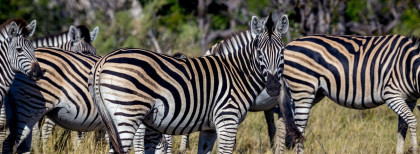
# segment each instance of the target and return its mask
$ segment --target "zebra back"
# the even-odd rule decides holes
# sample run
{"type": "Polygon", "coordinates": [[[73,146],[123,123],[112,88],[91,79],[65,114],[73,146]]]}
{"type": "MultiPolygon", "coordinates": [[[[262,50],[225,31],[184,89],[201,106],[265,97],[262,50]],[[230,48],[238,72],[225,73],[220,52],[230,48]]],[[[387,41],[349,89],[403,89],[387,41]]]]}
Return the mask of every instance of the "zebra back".
{"type": "Polygon", "coordinates": [[[95,40],[98,33],[98,27],[95,27],[93,31],[89,32],[88,28],[82,25],[80,25],[76,27],[70,26],[69,30],[64,32],[52,35],[46,36],[41,38],[37,38],[33,41],[33,45],[37,48],[38,47],[58,47],[65,50],[72,51],[78,53],[93,55],[96,55],[96,49],[92,46],[91,42],[95,40]]]}

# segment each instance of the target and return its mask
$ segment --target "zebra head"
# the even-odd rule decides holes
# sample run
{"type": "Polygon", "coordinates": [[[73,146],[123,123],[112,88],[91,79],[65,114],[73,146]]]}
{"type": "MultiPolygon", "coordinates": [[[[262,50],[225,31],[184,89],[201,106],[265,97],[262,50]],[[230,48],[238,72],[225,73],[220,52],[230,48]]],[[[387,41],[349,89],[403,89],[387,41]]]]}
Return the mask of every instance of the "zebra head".
{"type": "Polygon", "coordinates": [[[260,20],[255,16],[252,17],[251,24],[251,31],[255,38],[253,44],[253,48],[254,54],[256,61],[257,66],[262,74],[266,82],[266,86],[267,92],[270,96],[278,96],[280,89],[280,79],[283,73],[284,59],[283,53],[284,45],[282,40],[282,36],[286,33],[288,29],[289,23],[287,15],[283,15],[277,22],[275,25],[270,14],[268,18],[264,20],[260,20]]]}
{"type": "Polygon", "coordinates": [[[35,30],[36,26],[36,20],[34,20],[24,28],[18,28],[24,23],[18,25],[14,21],[10,23],[7,30],[9,43],[8,50],[7,58],[10,64],[13,71],[23,73],[31,77],[31,79],[36,80],[40,79],[42,76],[42,71],[40,66],[35,56],[34,51],[34,47],[28,39],[28,37],[32,36],[35,30]]]}
{"type": "Polygon", "coordinates": [[[78,26],[77,28],[71,25],[68,34],[69,38],[70,36],[70,51],[77,52],[75,53],[80,53],[90,55],[96,55],[96,50],[91,44],[91,43],[96,37],[98,33],[98,27],[97,27],[91,32],[84,26],[78,26]]]}

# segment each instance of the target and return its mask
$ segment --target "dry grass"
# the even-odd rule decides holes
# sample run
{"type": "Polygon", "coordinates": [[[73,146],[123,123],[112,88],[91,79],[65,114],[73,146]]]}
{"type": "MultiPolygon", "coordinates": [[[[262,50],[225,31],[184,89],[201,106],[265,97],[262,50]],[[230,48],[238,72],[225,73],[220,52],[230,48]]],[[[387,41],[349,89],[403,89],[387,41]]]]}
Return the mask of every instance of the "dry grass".
{"type": "MultiPolygon", "coordinates": [[[[326,99],[313,108],[310,116],[309,127],[306,131],[306,135],[305,149],[306,153],[323,153],[322,145],[327,153],[395,153],[397,133],[397,115],[385,105],[378,108],[363,111],[344,108],[326,99]]],[[[237,140],[237,145],[234,153],[259,153],[259,144],[262,148],[260,153],[271,153],[264,116],[262,112],[257,113],[249,113],[244,122],[240,125],[237,140]],[[261,136],[261,142],[258,140],[261,136]]],[[[80,153],[85,154],[102,153],[106,153],[108,149],[106,144],[94,141],[94,133],[89,133],[81,146],[73,150],[71,140],[64,143],[59,142],[64,131],[60,128],[55,128],[56,134],[52,136],[47,145],[47,151],[44,153],[80,153]]],[[[197,153],[198,133],[193,133],[190,142],[190,148],[188,153],[197,153]]],[[[173,143],[175,152],[178,151],[180,136],[176,136],[173,143]]],[[[409,137],[407,137],[405,147],[407,153],[409,148],[409,137]]],[[[415,109],[415,116],[420,119],[419,111],[415,109]]],[[[296,153],[293,150],[286,153],[296,153]]]]}

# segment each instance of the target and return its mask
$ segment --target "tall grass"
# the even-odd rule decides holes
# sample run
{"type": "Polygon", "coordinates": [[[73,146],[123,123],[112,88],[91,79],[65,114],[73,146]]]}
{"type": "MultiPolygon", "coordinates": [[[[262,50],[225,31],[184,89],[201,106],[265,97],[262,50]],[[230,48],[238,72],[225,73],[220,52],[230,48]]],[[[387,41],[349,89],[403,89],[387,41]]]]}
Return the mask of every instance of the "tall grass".
{"type": "MultiPolygon", "coordinates": [[[[360,110],[348,109],[340,106],[328,99],[325,99],[313,107],[306,132],[305,153],[312,153],[329,153],[395,153],[397,137],[397,128],[398,118],[396,114],[385,105],[373,109],[365,110],[360,110]]],[[[260,145],[261,147],[261,153],[272,153],[270,147],[264,115],[262,112],[255,113],[250,112],[238,129],[237,142],[235,149],[235,153],[260,153],[260,145]]],[[[87,135],[81,146],[73,148],[72,143],[70,139],[64,142],[61,142],[64,130],[58,127],[54,129],[54,133],[47,143],[45,153],[80,153],[84,154],[105,153],[109,150],[106,143],[96,141],[94,132],[87,133],[87,135]]],[[[197,153],[198,135],[197,132],[190,135],[190,147],[187,153],[197,153]]],[[[179,148],[180,136],[173,137],[173,149],[176,154],[179,148]]],[[[406,137],[405,151],[408,152],[409,146],[409,136],[406,137]]],[[[417,118],[420,118],[419,112],[416,108],[414,112],[417,118]]],[[[296,151],[292,150],[285,153],[296,153],[296,151]]],[[[216,144],[213,153],[216,153],[216,144]]],[[[420,131],[416,132],[420,137],[420,131]]]]}

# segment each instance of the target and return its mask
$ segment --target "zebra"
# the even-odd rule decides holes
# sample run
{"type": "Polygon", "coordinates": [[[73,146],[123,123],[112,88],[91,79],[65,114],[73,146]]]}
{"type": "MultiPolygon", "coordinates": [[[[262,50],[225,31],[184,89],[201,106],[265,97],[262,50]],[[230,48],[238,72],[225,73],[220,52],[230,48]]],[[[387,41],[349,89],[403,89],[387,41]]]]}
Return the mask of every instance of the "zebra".
{"type": "MultiPolygon", "coordinates": [[[[282,153],[283,147],[277,145],[273,145],[278,142],[274,142],[274,137],[276,132],[276,128],[274,122],[274,108],[266,108],[267,104],[277,103],[277,97],[268,97],[263,94],[267,93],[261,93],[256,99],[252,106],[250,108],[250,112],[264,111],[264,115],[265,115],[268,128],[268,133],[270,140],[270,144],[271,148],[275,147],[277,153],[282,153]]],[[[146,150],[150,149],[160,153],[172,153],[172,139],[171,135],[164,134],[159,143],[158,139],[160,138],[156,138],[157,134],[153,134],[152,137],[148,138],[149,140],[153,140],[154,144],[158,143],[156,148],[149,146],[153,146],[153,144],[146,146],[146,150]]],[[[186,151],[189,146],[189,134],[185,134],[187,135],[182,135],[181,140],[180,147],[179,149],[180,153],[186,153],[186,151]]],[[[219,55],[219,53],[215,50],[220,43],[213,45],[210,49],[205,52],[204,56],[219,55]]],[[[141,142],[141,145],[133,145],[139,149],[144,148],[144,143],[141,142]]],[[[146,131],[146,127],[141,125],[140,129],[145,129],[142,131],[146,131]]],[[[145,140],[141,138],[137,140],[145,140]]],[[[186,56],[182,58],[187,58],[186,56]]],[[[284,133],[280,135],[285,135],[284,133]]],[[[281,144],[282,145],[285,143],[281,144]]],[[[201,147],[203,146],[198,146],[201,147]]],[[[212,147],[214,146],[209,146],[212,147]]]]}
{"type": "MultiPolygon", "coordinates": [[[[293,98],[296,104],[295,113],[296,123],[301,131],[304,132],[309,116],[309,112],[312,106],[319,102],[322,96],[326,96],[338,104],[345,107],[357,109],[367,109],[376,107],[386,103],[399,117],[396,153],[404,153],[404,142],[408,127],[410,131],[411,152],[418,153],[418,145],[416,134],[417,122],[415,117],[412,112],[417,100],[420,96],[419,85],[419,64],[420,57],[419,42],[404,36],[398,35],[374,36],[346,36],[314,35],[299,38],[291,42],[286,46],[285,53],[285,77],[290,85],[293,98]]],[[[297,142],[298,152],[303,153],[303,142],[297,142]]]]}
{"type": "MultiPolygon", "coordinates": [[[[270,104],[278,102],[277,97],[270,97],[264,96],[267,94],[265,93],[261,93],[256,99],[253,105],[250,107],[250,111],[253,112],[264,111],[264,114],[266,118],[268,133],[268,135],[270,139],[270,144],[271,148],[275,147],[277,151],[282,150],[278,152],[275,153],[282,153],[283,149],[282,148],[275,145],[274,138],[276,131],[276,126],[275,128],[273,113],[274,115],[274,108],[266,108],[266,104],[270,104]],[[277,149],[277,148],[281,148],[282,149],[277,149]]],[[[180,153],[185,153],[187,149],[189,146],[189,134],[185,134],[187,135],[182,135],[181,139],[180,148],[180,153]]],[[[156,148],[156,151],[163,151],[165,150],[161,150],[166,148],[163,144],[163,141],[169,142],[169,146],[168,148],[172,148],[171,145],[171,136],[164,134],[162,139],[159,143],[156,148]]],[[[204,56],[219,55],[220,55],[219,51],[215,50],[219,44],[218,42],[217,44],[213,45],[210,49],[205,52],[204,56]]],[[[147,147],[150,148],[154,148],[152,147],[147,147]]],[[[199,147],[203,147],[201,146],[199,145],[199,147]]],[[[160,153],[164,153],[166,152],[162,152],[160,153]]],[[[214,143],[210,144],[213,145],[214,143]]],[[[286,134],[281,134],[284,135],[286,134]]],[[[214,146],[209,146],[212,147],[214,146]]]]}
{"type": "Polygon", "coordinates": [[[67,129],[81,131],[90,131],[99,130],[103,128],[102,122],[93,103],[90,93],[88,91],[88,76],[91,69],[95,63],[99,58],[98,56],[81,54],[56,48],[35,48],[35,54],[41,66],[45,71],[44,75],[40,80],[36,81],[29,80],[28,77],[18,74],[11,87],[10,92],[6,98],[5,102],[7,118],[7,122],[9,126],[10,133],[3,144],[3,152],[12,152],[12,143],[16,143],[17,148],[19,153],[30,152],[31,143],[32,129],[37,122],[45,115],[46,115],[57,124],[67,129]]]}
{"type": "MultiPolygon", "coordinates": [[[[11,88],[11,92],[6,98],[6,110],[8,123],[12,129],[17,131],[11,132],[5,142],[3,148],[3,152],[11,152],[15,138],[19,152],[30,152],[32,131],[31,130],[41,118],[45,115],[62,127],[66,129],[82,131],[89,131],[100,130],[103,126],[102,121],[99,117],[97,110],[92,101],[91,95],[88,91],[88,81],[87,83],[88,74],[92,67],[99,57],[94,55],[86,55],[63,50],[56,48],[35,48],[35,55],[39,60],[42,67],[46,72],[44,77],[35,82],[30,80],[26,77],[21,75],[14,81],[11,88]]],[[[177,54],[180,57],[185,56],[177,54]]]]}
{"type": "MultiPolygon", "coordinates": [[[[404,142],[408,128],[410,131],[411,152],[418,153],[418,144],[416,135],[417,121],[412,111],[416,105],[416,101],[420,96],[420,85],[419,81],[420,63],[420,51],[419,47],[420,41],[418,38],[397,35],[375,36],[345,36],[323,35],[312,35],[298,38],[286,45],[284,53],[285,59],[284,72],[284,76],[290,86],[292,97],[295,103],[295,120],[299,129],[303,134],[309,117],[310,109],[326,96],[338,104],[347,108],[360,109],[367,109],[376,107],[385,104],[399,116],[396,153],[404,153],[404,142]]],[[[302,141],[297,143],[298,153],[303,153],[304,148],[302,141]]]]}
{"type": "MultiPolygon", "coordinates": [[[[91,33],[85,26],[81,25],[76,27],[74,26],[70,26],[69,30],[61,33],[40,38],[35,38],[32,43],[36,48],[41,47],[58,47],[64,50],[93,55],[96,55],[96,50],[91,44],[92,41],[94,41],[98,33],[98,27],[95,27],[91,33]]],[[[50,135],[55,124],[47,117],[44,121],[43,125],[35,125],[42,128],[42,143],[45,144],[50,135]]],[[[6,116],[4,110],[4,106],[2,106],[0,114],[0,125],[4,128],[0,132],[0,137],[3,141],[4,137],[6,134],[5,128],[6,122],[6,116]]],[[[39,135],[39,127],[34,127],[33,133],[37,138],[39,135]]],[[[36,148],[39,142],[35,142],[36,148]]],[[[77,141],[81,140],[78,137],[77,141]]],[[[35,141],[39,141],[36,138],[35,141]]]]}
{"type": "MultiPolygon", "coordinates": [[[[251,22],[251,30],[236,34],[227,39],[218,47],[224,54],[220,56],[211,56],[195,58],[177,59],[146,50],[129,48],[116,50],[101,58],[95,65],[89,78],[90,91],[100,114],[103,120],[113,146],[109,152],[127,153],[130,149],[133,137],[140,124],[144,123],[150,128],[160,132],[172,135],[177,134],[185,134],[197,131],[204,132],[208,131],[217,133],[219,153],[232,153],[236,135],[237,127],[244,119],[247,111],[258,94],[266,87],[269,96],[278,96],[280,91],[283,61],[282,51],[283,47],[281,36],[287,31],[288,25],[284,24],[289,20],[284,16],[275,24],[270,16],[264,22],[253,16],[251,22]]],[[[288,124],[294,124],[293,115],[288,113],[288,124]]],[[[295,130],[297,140],[303,136],[295,130]]],[[[292,112],[290,107],[281,111],[292,112]]],[[[217,138],[213,135],[210,139],[217,138]]]]}
{"type": "Polygon", "coordinates": [[[58,34],[51,35],[33,40],[33,44],[35,48],[42,47],[57,47],[62,49],[79,53],[92,55],[96,55],[96,50],[91,44],[96,38],[98,34],[99,29],[100,28],[96,27],[91,31],[93,32],[89,32],[89,30],[86,26],[82,25],[80,25],[76,27],[74,26],[70,26],[69,30],[58,34]]]}
{"type": "Polygon", "coordinates": [[[29,25],[22,19],[11,19],[0,25],[0,66],[2,71],[0,73],[0,102],[1,100],[0,107],[3,103],[3,100],[8,92],[17,72],[20,72],[28,76],[33,80],[37,80],[42,76],[42,72],[37,60],[34,54],[34,48],[28,39],[28,37],[32,36],[36,28],[36,20],[31,21],[29,25]]]}
{"type": "MultiPolygon", "coordinates": [[[[95,40],[97,36],[99,31],[99,27],[95,27],[90,33],[88,28],[84,25],[80,25],[76,27],[70,25],[69,30],[61,33],[40,38],[36,38],[32,43],[37,47],[57,47],[64,50],[84,54],[96,56],[96,50],[91,43],[95,40]]],[[[41,128],[42,143],[45,145],[55,125],[53,121],[46,116],[42,124],[38,123],[39,127],[41,128]]],[[[77,146],[83,137],[83,132],[78,132],[77,138],[75,141],[77,146]]],[[[39,134],[38,126],[33,128],[33,134],[39,134]]],[[[38,136],[40,135],[35,135],[38,136]]]]}

